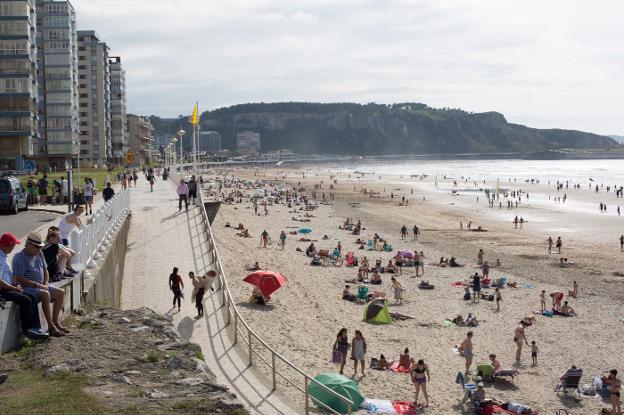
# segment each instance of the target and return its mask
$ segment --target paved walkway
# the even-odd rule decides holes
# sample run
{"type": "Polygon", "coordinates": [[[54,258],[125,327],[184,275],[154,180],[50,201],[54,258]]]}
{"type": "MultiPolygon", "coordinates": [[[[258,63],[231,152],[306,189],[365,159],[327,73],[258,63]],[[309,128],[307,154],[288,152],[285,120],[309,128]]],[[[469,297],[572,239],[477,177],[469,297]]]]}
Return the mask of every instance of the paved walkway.
{"type": "Polygon", "coordinates": [[[253,414],[295,414],[303,411],[291,407],[287,399],[278,392],[271,392],[271,381],[255,368],[249,367],[240,345],[232,346],[229,328],[225,329],[219,298],[221,291],[205,294],[205,319],[195,320],[196,310],[191,300],[192,285],[188,277],[188,271],[204,273],[209,269],[207,250],[200,208],[190,206],[188,211],[179,211],[173,183],[158,181],[154,187],[154,192],[150,192],[148,182],[139,179],[138,187],[132,189],[132,215],[120,305],[124,310],[146,306],[160,313],[171,315],[182,338],[200,344],[207,363],[221,384],[228,385],[253,414]],[[168,276],[176,265],[185,284],[181,313],[172,307],[173,296],[168,288],[168,276]]]}

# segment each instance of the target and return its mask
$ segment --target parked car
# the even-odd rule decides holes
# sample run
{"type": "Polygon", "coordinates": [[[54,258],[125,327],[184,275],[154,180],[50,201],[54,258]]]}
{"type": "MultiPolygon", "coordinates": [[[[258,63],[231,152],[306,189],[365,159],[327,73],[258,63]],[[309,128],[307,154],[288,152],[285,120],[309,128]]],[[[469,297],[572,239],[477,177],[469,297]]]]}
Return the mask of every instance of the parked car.
{"type": "Polygon", "coordinates": [[[0,179],[0,210],[8,211],[14,214],[18,213],[20,209],[28,210],[27,193],[20,183],[19,180],[14,177],[4,177],[0,179]]]}

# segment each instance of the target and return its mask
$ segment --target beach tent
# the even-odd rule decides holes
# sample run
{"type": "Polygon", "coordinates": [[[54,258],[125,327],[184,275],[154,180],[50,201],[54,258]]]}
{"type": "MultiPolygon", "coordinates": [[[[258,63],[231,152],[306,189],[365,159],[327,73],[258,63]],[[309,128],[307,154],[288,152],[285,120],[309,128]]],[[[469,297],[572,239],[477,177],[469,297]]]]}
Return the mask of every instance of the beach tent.
{"type": "Polygon", "coordinates": [[[380,324],[392,324],[392,319],[388,307],[388,303],[386,299],[381,298],[377,298],[368,303],[365,308],[364,313],[364,320],[369,323],[380,324]]]}
{"type": "MultiPolygon", "coordinates": [[[[324,373],[316,376],[314,379],[321,384],[353,402],[352,410],[355,412],[360,406],[364,398],[355,381],[337,373],[324,373]]],[[[307,389],[316,406],[323,408],[328,407],[337,412],[344,413],[348,413],[348,405],[342,400],[324,388],[320,386],[315,382],[310,382],[307,389]]]]}
{"type": "Polygon", "coordinates": [[[307,234],[313,231],[308,227],[303,227],[299,229],[298,232],[302,234],[307,234]]]}

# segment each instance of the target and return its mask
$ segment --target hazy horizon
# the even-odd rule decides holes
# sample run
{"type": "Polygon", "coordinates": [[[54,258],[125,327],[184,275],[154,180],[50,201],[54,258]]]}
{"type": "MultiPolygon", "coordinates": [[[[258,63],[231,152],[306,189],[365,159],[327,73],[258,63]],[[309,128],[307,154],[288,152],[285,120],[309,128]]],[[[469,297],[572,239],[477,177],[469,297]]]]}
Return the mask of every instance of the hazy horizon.
{"type": "Polygon", "coordinates": [[[459,108],[473,112],[497,111],[505,115],[508,121],[533,127],[572,129],[607,135],[624,135],[624,123],[620,115],[624,110],[624,57],[619,18],[624,10],[624,2],[606,1],[599,6],[581,1],[524,2],[481,0],[465,3],[430,0],[344,0],[336,3],[324,0],[292,2],[273,0],[260,3],[249,0],[205,2],[193,0],[180,4],[161,0],[73,0],[80,29],[95,29],[111,47],[111,55],[121,55],[127,74],[129,112],[168,118],[190,113],[196,99],[202,111],[249,102],[282,102],[286,101],[375,103],[420,102],[430,106],[459,108]]]}

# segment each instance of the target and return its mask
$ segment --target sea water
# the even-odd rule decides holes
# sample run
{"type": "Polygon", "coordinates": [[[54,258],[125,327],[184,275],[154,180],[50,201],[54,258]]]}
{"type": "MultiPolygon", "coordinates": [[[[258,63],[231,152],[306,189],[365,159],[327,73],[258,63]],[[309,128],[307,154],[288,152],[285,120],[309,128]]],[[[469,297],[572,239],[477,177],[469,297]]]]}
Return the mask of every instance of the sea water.
{"type": "Polygon", "coordinates": [[[355,171],[384,176],[388,175],[397,176],[424,175],[451,178],[459,180],[462,178],[476,181],[499,179],[502,185],[514,179],[518,182],[533,179],[539,180],[540,184],[547,185],[549,181],[553,184],[560,182],[580,183],[585,186],[590,183],[599,185],[624,186],[624,160],[516,160],[422,160],[370,163],[346,165],[337,170],[350,173],[355,171]]]}

